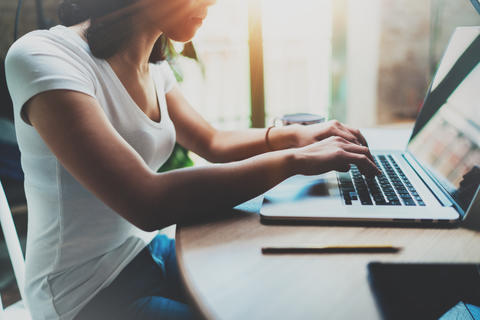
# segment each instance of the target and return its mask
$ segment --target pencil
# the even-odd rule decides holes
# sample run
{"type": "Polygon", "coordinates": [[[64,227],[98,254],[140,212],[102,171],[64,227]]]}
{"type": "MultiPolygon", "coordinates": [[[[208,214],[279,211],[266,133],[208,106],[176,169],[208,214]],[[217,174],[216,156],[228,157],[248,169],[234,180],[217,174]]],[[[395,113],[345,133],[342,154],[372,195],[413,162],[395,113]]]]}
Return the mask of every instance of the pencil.
{"type": "Polygon", "coordinates": [[[276,246],[262,247],[261,251],[264,254],[289,253],[394,253],[399,252],[401,248],[388,245],[330,245],[326,246],[276,246]]]}

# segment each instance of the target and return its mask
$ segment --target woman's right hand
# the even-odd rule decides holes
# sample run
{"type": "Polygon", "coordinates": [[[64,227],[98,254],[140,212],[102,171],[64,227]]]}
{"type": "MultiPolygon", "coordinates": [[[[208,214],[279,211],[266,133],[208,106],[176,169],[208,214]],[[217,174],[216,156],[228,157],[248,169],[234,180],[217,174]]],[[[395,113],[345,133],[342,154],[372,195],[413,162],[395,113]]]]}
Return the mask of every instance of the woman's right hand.
{"type": "Polygon", "coordinates": [[[330,137],[321,141],[301,148],[295,149],[294,154],[294,168],[295,174],[312,175],[325,173],[332,170],[346,172],[350,169],[350,164],[355,164],[365,176],[370,177],[381,174],[381,172],[375,164],[373,157],[370,152],[368,147],[359,145],[351,142],[341,137],[330,137]]]}

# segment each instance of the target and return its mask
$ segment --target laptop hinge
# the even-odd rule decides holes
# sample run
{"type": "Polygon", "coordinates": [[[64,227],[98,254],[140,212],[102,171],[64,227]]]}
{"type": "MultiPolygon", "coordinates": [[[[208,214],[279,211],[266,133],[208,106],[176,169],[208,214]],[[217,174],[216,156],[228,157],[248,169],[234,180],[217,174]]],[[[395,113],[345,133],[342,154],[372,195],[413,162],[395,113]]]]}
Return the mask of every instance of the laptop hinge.
{"type": "Polygon", "coordinates": [[[479,186],[471,203],[464,216],[463,217],[462,225],[467,228],[473,229],[478,231],[480,228],[480,186],[479,186]]]}
{"type": "Polygon", "coordinates": [[[436,181],[432,179],[428,173],[421,167],[412,155],[407,152],[401,154],[425,184],[435,196],[440,203],[444,206],[450,207],[455,205],[453,203],[446,194],[444,190],[438,186],[436,181]]]}

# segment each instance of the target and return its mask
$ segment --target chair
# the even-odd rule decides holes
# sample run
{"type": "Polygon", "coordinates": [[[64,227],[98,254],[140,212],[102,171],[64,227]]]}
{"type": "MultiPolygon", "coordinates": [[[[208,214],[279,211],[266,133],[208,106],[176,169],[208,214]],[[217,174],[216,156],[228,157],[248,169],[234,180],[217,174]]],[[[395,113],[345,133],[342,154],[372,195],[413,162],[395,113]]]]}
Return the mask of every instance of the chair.
{"type": "Polygon", "coordinates": [[[6,243],[8,251],[22,300],[4,309],[0,297],[0,320],[8,320],[12,319],[19,320],[29,320],[31,317],[23,302],[25,297],[24,293],[25,275],[25,264],[20,243],[14,223],[13,219],[5,194],[2,184],[0,183],[0,222],[6,243]]]}

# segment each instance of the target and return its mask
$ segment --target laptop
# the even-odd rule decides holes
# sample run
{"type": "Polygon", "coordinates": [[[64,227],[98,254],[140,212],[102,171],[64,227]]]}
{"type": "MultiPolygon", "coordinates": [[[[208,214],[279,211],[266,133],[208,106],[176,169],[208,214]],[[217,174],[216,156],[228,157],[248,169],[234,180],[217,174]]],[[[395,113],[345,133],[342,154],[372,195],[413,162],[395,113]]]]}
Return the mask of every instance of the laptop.
{"type": "Polygon", "coordinates": [[[299,175],[289,178],[266,193],[260,212],[262,221],[365,221],[415,223],[456,223],[465,218],[470,208],[477,207],[472,205],[476,197],[480,197],[479,187],[480,181],[480,100],[479,96],[480,68],[478,50],[480,27],[460,27],[455,30],[439,65],[427,94],[421,111],[416,120],[412,135],[405,150],[371,150],[376,162],[383,174],[373,178],[365,178],[354,164],[348,173],[334,172],[316,176],[305,176],[299,175]]]}

